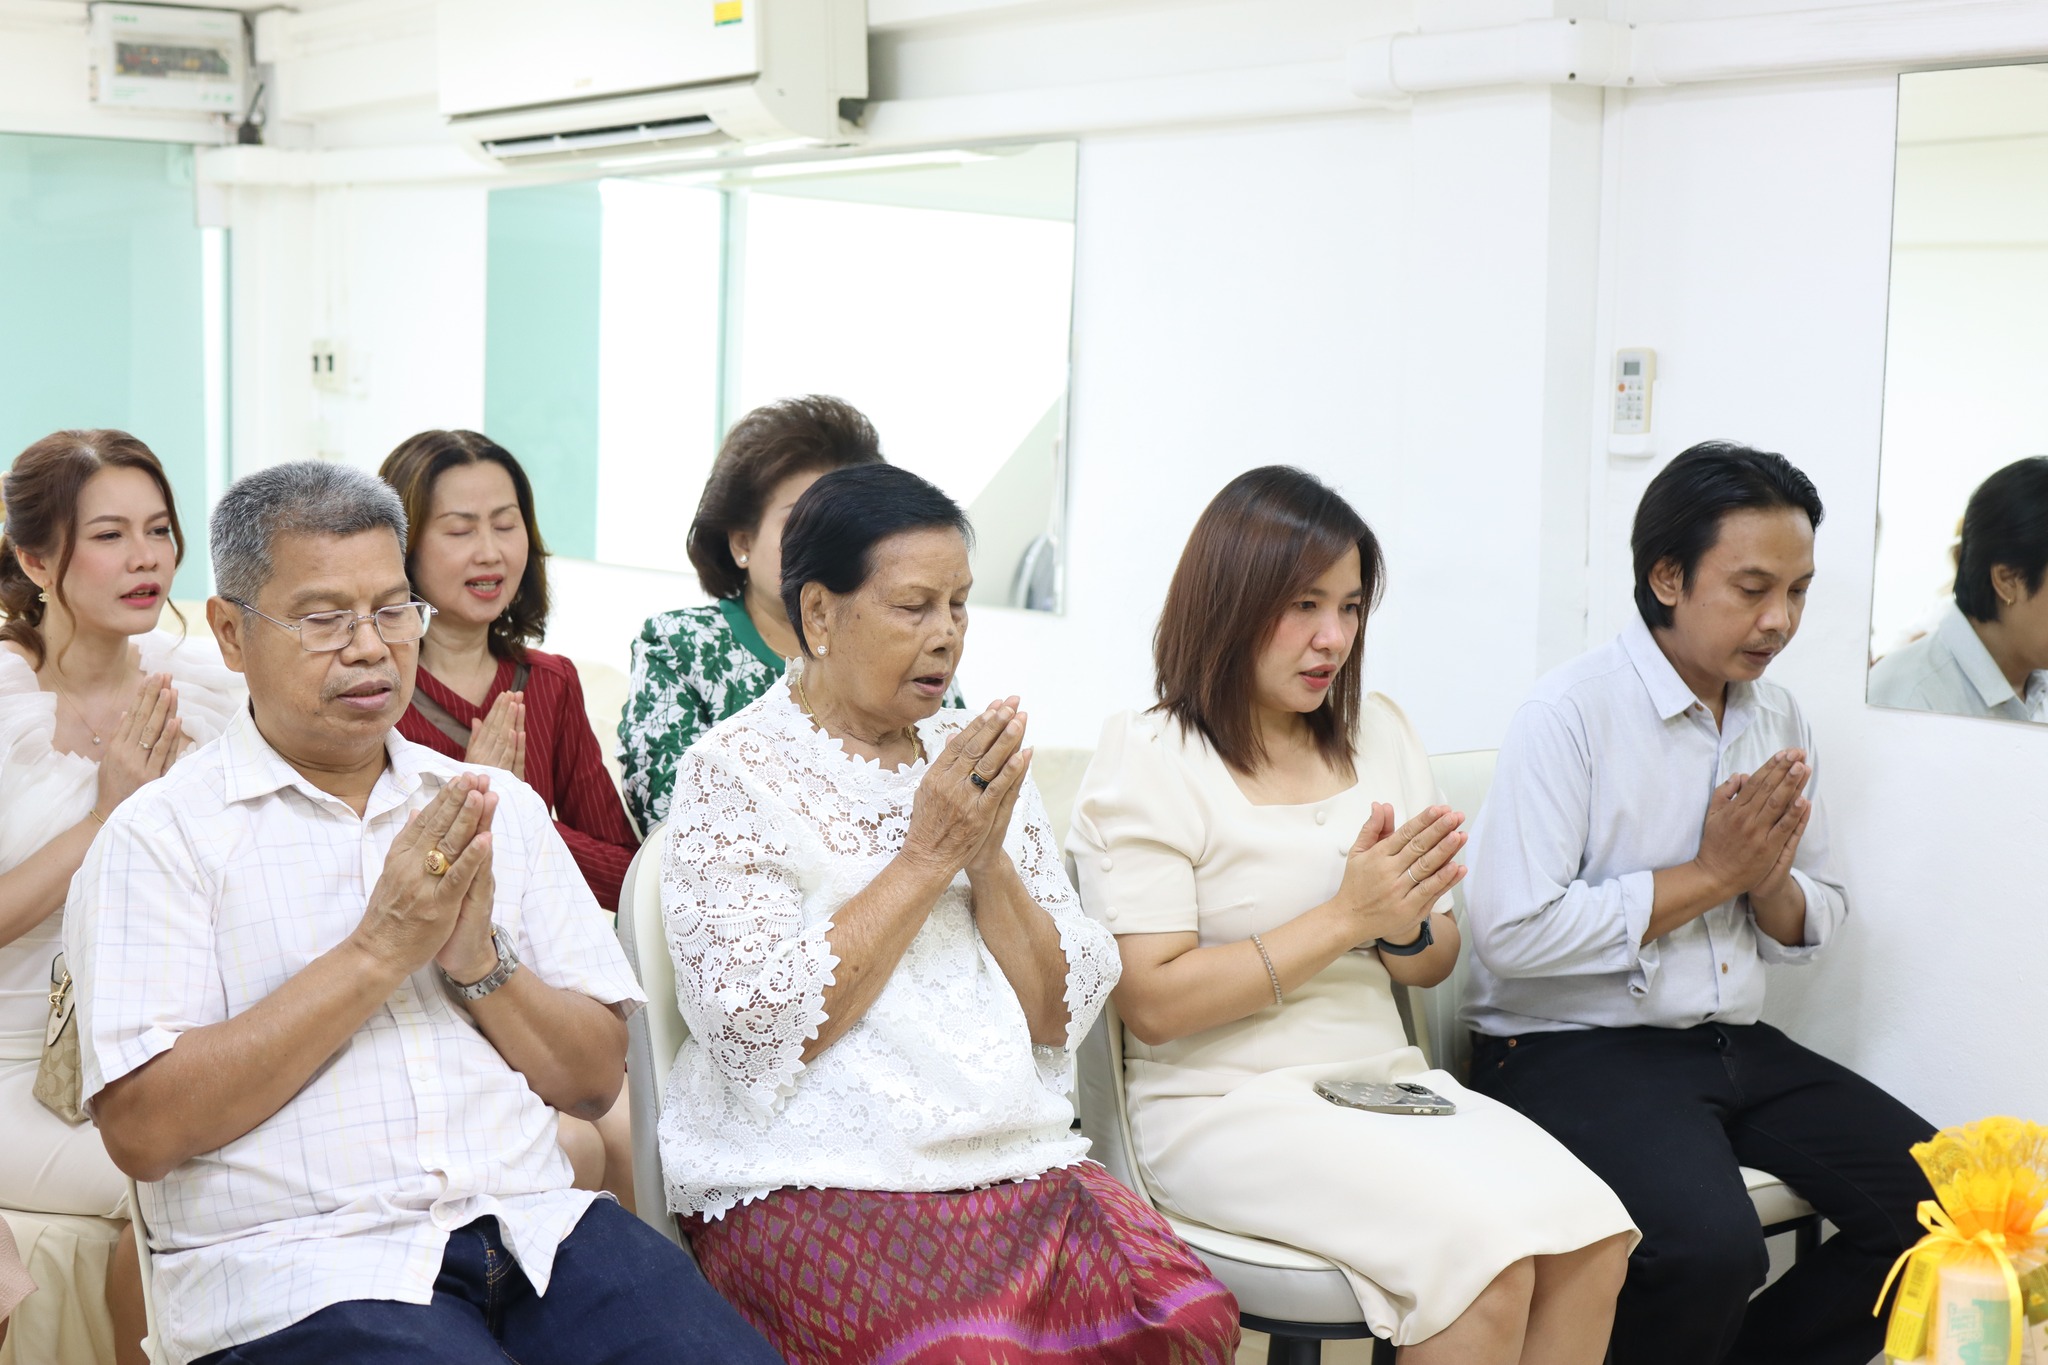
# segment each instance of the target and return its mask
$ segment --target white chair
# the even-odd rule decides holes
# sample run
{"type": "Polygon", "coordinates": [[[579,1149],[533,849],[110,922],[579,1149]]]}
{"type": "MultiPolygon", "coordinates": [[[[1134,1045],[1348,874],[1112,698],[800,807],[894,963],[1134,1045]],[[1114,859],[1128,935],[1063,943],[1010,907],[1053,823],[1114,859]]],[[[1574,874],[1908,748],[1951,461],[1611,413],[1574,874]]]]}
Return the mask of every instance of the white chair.
{"type": "Polygon", "coordinates": [[[153,1258],[149,1243],[148,1230],[144,1220],[136,1181],[130,1179],[128,1183],[131,1216],[138,1257],[145,1316],[145,1335],[142,1344],[145,1355],[152,1365],[165,1365],[166,1359],[157,1336],[157,1310],[153,1271],[153,1258]]]}
{"type": "Polygon", "coordinates": [[[668,1071],[689,1033],[677,1001],[673,963],[668,950],[660,894],[660,867],[666,827],[664,822],[649,830],[625,877],[616,928],[623,950],[649,1000],[629,1021],[627,1084],[631,1124],[635,1207],[641,1219],[687,1252],[688,1247],[672,1214],[668,1211],[658,1143],[660,1108],[668,1071]]]}
{"type": "MultiPolygon", "coordinates": [[[[1419,1008],[1414,1008],[1416,1041],[1433,1065],[1464,1081],[1469,1077],[1471,1057],[1470,1032],[1458,1021],[1472,949],[1468,943],[1449,979],[1433,988],[1409,994],[1422,997],[1419,1008]]],[[[1816,1211],[1782,1181],[1767,1172],[1744,1167],[1742,1175],[1766,1237],[1789,1233],[1795,1236],[1795,1258],[1812,1250],[1819,1243],[1820,1221],[1816,1211]]],[[[1498,750],[1473,750],[1432,756],[1431,771],[1446,802],[1467,816],[1469,828],[1486,799],[1494,774],[1498,750]]],[[[1462,884],[1452,892],[1461,927],[1466,921],[1465,888],[1462,884]]]]}
{"type": "MultiPolygon", "coordinates": [[[[1350,1283],[1333,1263],[1312,1253],[1278,1243],[1222,1231],[1160,1211],[1168,1224],[1237,1298],[1242,1325],[1269,1335],[1268,1365],[1317,1365],[1323,1340],[1372,1338],[1350,1283]]],[[[1079,1117],[1095,1159],[1150,1206],[1154,1202],[1137,1166],[1124,1085],[1123,1030],[1113,1002],[1107,1002],[1078,1053],[1079,1117]]],[[[1394,1359],[1391,1343],[1375,1338],[1374,1365],[1387,1365],[1394,1359]]]]}

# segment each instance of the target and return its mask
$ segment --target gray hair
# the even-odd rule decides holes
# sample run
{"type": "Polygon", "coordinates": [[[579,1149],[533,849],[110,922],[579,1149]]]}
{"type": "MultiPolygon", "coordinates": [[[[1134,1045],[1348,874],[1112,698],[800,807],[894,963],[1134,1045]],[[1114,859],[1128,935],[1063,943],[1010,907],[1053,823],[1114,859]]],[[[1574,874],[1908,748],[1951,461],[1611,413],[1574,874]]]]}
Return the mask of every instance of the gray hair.
{"type": "Polygon", "coordinates": [[[210,521],[210,546],[216,593],[227,598],[252,603],[273,574],[271,549],[280,534],[306,534],[345,537],[382,527],[392,531],[403,553],[408,525],[398,492],[380,478],[354,467],[315,461],[278,464],[243,477],[231,485],[214,508],[210,521]]]}

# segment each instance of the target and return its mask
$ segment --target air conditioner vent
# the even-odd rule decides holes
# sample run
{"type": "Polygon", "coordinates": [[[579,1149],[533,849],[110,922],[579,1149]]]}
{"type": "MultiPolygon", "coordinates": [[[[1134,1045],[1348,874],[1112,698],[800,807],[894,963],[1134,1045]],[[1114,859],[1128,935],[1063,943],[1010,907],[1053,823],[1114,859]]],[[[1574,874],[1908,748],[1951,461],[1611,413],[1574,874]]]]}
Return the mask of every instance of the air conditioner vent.
{"type": "Polygon", "coordinates": [[[486,154],[503,161],[530,163],[553,158],[578,159],[600,152],[629,151],[661,151],[684,145],[698,146],[729,141],[708,114],[576,131],[482,140],[481,145],[486,154]]]}

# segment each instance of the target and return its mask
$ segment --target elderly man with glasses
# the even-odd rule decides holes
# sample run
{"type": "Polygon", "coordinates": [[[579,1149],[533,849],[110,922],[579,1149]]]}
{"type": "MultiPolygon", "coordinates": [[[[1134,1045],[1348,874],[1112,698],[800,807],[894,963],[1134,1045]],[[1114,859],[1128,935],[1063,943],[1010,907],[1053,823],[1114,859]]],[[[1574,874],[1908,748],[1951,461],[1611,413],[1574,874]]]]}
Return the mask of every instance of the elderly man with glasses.
{"type": "Polygon", "coordinates": [[[774,1362],[775,1354],[701,1279],[688,1258],[607,1198],[571,1189],[571,1167],[556,1145],[556,1112],[599,1115],[621,1087],[627,1014],[644,998],[539,797],[508,774],[469,767],[398,736],[431,609],[413,599],[403,568],[404,511],[383,482],[346,467],[301,462],[265,469],[230,488],[211,519],[216,595],[207,615],[229,665],[246,675],[251,703],[223,735],[116,810],[73,883],[66,921],[87,1101],[115,1163],[136,1178],[156,1260],[157,1340],[170,1362],[277,1362],[774,1362]]]}

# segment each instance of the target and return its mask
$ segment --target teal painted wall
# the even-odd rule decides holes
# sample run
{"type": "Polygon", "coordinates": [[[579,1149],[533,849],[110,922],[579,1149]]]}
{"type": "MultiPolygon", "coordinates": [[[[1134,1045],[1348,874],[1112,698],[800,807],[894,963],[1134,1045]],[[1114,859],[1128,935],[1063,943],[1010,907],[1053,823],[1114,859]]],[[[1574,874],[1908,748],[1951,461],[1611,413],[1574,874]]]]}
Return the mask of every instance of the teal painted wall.
{"type": "Polygon", "coordinates": [[[181,145],[0,134],[0,463],[54,429],[108,427],[126,429],[151,446],[168,470],[188,545],[173,591],[179,597],[200,595],[207,589],[205,401],[201,231],[195,221],[192,148],[181,145]]]}
{"type": "Polygon", "coordinates": [[[574,558],[596,557],[599,336],[602,213],[598,184],[587,183],[494,190],[489,199],[486,316],[485,431],[520,460],[535,487],[537,519],[551,551],[574,558]]]}

